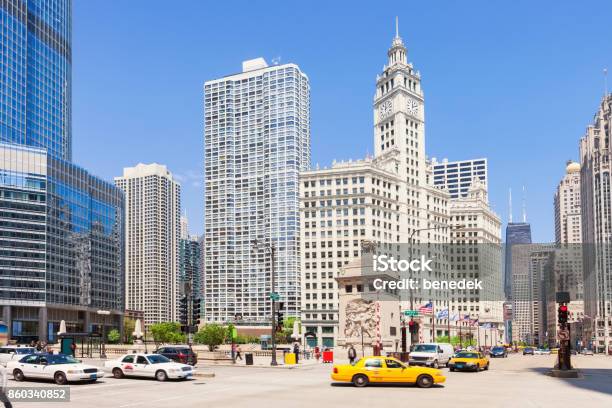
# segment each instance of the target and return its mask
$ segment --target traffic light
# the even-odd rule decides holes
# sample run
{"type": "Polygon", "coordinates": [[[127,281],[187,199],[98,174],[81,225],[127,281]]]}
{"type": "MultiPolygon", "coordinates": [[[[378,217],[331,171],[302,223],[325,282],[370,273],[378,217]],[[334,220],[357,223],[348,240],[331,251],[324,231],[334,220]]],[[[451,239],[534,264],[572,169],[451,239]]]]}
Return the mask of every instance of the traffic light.
{"type": "Polygon", "coordinates": [[[182,326],[186,326],[188,323],[188,300],[186,296],[184,296],[180,298],[179,303],[179,321],[182,326]]]}
{"type": "Polygon", "coordinates": [[[560,304],[558,310],[558,323],[563,325],[567,323],[569,314],[567,305],[563,304],[560,304]]]}
{"type": "Polygon", "coordinates": [[[201,310],[202,300],[199,298],[195,298],[193,301],[192,315],[192,319],[193,325],[197,326],[200,324],[201,310]]]}
{"type": "Polygon", "coordinates": [[[276,331],[278,332],[282,331],[283,327],[283,323],[284,317],[283,310],[282,310],[284,305],[281,301],[279,304],[278,302],[278,309],[276,315],[276,331]]]}
{"type": "Polygon", "coordinates": [[[418,325],[415,321],[411,320],[408,323],[409,328],[409,332],[413,334],[418,333],[418,325]]]}

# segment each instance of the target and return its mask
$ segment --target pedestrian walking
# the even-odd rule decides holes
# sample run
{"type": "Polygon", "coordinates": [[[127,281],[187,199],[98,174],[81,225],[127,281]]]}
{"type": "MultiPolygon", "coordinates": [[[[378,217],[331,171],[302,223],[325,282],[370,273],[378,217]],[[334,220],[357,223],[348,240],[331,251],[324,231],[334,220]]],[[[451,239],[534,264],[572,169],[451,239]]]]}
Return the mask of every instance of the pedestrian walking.
{"type": "Polygon", "coordinates": [[[240,359],[242,362],[242,357],[241,355],[242,351],[240,346],[237,346],[236,349],[236,359],[240,359]]]}
{"type": "Polygon", "coordinates": [[[299,344],[296,342],[294,345],[293,350],[294,355],[295,353],[296,364],[298,363],[299,357],[299,344]]]}
{"type": "Polygon", "coordinates": [[[350,364],[353,364],[356,358],[357,354],[355,349],[353,345],[351,344],[348,351],[348,356],[350,364]]]}
{"type": "Polygon", "coordinates": [[[320,358],[321,354],[320,355],[320,350],[318,346],[317,345],[314,349],[315,357],[317,361],[318,362],[320,358]]]}
{"type": "Polygon", "coordinates": [[[76,350],[77,346],[75,342],[73,341],[70,346],[70,347],[73,357],[76,357],[76,350]]]}

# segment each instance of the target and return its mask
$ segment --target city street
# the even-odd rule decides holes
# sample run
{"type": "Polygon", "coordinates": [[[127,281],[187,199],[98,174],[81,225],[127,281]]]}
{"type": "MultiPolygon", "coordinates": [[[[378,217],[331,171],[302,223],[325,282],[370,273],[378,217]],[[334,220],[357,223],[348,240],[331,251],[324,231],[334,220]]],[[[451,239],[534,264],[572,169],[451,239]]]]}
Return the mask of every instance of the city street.
{"type": "MultiPolygon", "coordinates": [[[[447,383],[430,389],[421,389],[411,386],[372,386],[362,389],[344,384],[332,384],[329,377],[331,365],[311,365],[292,369],[219,366],[206,368],[217,375],[213,378],[204,378],[181,382],[172,381],[163,383],[152,380],[106,378],[95,384],[71,384],[71,402],[67,404],[52,404],[52,406],[87,407],[201,407],[205,404],[209,407],[268,407],[272,404],[281,407],[350,407],[393,406],[395,401],[417,402],[423,406],[450,407],[537,407],[590,406],[597,407],[612,406],[612,359],[601,356],[578,356],[574,358],[575,366],[583,371],[584,377],[577,379],[559,379],[543,375],[552,365],[555,356],[532,356],[512,355],[506,359],[492,359],[490,370],[477,373],[444,371],[447,376],[447,383]]],[[[28,382],[20,383],[10,380],[8,386],[54,386],[46,382],[28,382]]],[[[50,403],[24,403],[15,405],[31,408],[48,407],[50,403]]]]}

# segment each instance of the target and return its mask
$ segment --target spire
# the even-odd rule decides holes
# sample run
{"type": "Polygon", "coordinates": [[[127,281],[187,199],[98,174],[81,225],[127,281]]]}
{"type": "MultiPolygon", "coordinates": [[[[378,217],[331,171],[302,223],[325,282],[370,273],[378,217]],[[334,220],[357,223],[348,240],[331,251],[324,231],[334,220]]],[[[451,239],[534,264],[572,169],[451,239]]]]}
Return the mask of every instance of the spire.
{"type": "Polygon", "coordinates": [[[604,76],[604,98],[607,97],[608,93],[608,89],[607,78],[608,71],[607,68],[604,68],[603,72],[604,76]]]}
{"type": "Polygon", "coordinates": [[[406,49],[403,42],[401,37],[399,35],[399,20],[396,15],[395,30],[395,36],[393,39],[391,47],[388,52],[389,59],[388,64],[390,66],[399,63],[407,64],[406,49]]]}
{"type": "Polygon", "coordinates": [[[396,16],[396,33],[395,38],[399,38],[399,27],[398,16],[396,16]]]}

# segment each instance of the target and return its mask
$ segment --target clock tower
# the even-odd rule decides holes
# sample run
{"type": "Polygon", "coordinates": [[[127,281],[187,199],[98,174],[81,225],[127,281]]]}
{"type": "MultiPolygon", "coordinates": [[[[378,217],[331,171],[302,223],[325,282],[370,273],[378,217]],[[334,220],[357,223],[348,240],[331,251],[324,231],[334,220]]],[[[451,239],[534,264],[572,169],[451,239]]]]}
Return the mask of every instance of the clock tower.
{"type": "Polygon", "coordinates": [[[374,151],[376,156],[380,156],[393,149],[398,149],[400,158],[400,167],[397,171],[409,185],[416,187],[425,185],[426,179],[425,147],[424,138],[424,100],[421,85],[420,73],[414,70],[413,65],[407,61],[407,50],[399,34],[397,19],[396,20],[396,33],[388,53],[388,60],[381,74],[377,75],[374,103],[374,151]]]}

